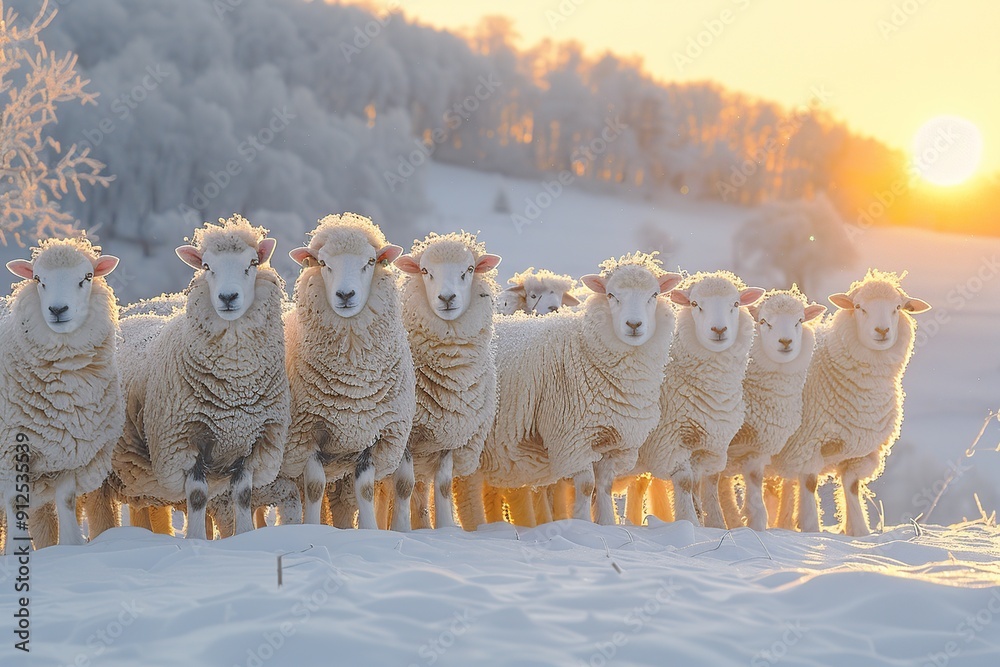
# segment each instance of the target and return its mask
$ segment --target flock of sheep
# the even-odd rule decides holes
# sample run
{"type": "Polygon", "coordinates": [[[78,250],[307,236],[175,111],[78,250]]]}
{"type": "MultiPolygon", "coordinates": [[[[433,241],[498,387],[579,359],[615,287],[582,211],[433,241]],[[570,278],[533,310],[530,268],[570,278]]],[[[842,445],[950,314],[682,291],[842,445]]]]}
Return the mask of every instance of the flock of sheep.
{"type": "Polygon", "coordinates": [[[82,543],[81,518],[86,512],[91,538],[121,522],[121,504],[129,505],[130,524],[172,534],[171,508],[185,511],[187,537],[229,536],[264,525],[264,509],[275,506],[277,523],[328,523],[341,527],[408,529],[460,525],[467,529],[505,519],[524,525],[571,517],[610,525],[619,520],[613,494],[626,493],[625,521],[640,525],[648,514],[712,526],[820,530],[817,484],[835,477],[841,529],[852,536],[869,533],[865,485],[879,475],[902,422],[902,377],[913,348],[916,315],[931,306],[905,293],[897,275],[874,270],[830,300],[838,309],[831,317],[796,289],[765,292],[724,271],[687,275],[665,272],[654,255],[639,252],[603,262],[598,273],[575,279],[532,269],[516,275],[502,292],[495,279],[500,260],[470,233],[430,234],[404,255],[368,218],[346,213],[321,219],[308,244],[289,253],[301,267],[289,302],[280,276],[268,265],[276,242],[239,215],[200,228],[176,254],[195,271],[187,290],[120,308],[105,278],[119,263],[84,238],[41,241],[29,259],[7,263],[20,280],[0,308],[0,440],[7,554],[29,532],[35,546],[82,543]]]}

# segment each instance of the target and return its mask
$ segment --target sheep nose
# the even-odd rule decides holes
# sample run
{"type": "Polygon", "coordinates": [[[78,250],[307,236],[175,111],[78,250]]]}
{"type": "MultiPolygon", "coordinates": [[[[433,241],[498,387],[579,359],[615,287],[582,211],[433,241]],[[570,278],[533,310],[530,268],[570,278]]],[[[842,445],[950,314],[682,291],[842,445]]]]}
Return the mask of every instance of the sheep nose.
{"type": "Polygon", "coordinates": [[[883,338],[885,338],[889,332],[889,328],[887,327],[885,328],[875,327],[875,331],[883,338]]]}
{"type": "Polygon", "coordinates": [[[788,349],[792,343],[792,340],[787,338],[783,338],[778,341],[785,349],[788,349]]]}
{"type": "Polygon", "coordinates": [[[50,312],[57,317],[63,314],[69,310],[69,305],[64,305],[59,307],[53,306],[49,306],[50,312]]]}
{"type": "Polygon", "coordinates": [[[438,299],[442,301],[447,307],[451,307],[456,295],[452,294],[448,296],[442,295],[438,295],[438,299]]]}
{"type": "Polygon", "coordinates": [[[715,326],[711,327],[711,331],[721,336],[723,334],[728,330],[728,327],[723,327],[719,328],[715,326]]]}
{"type": "Polygon", "coordinates": [[[337,291],[336,296],[343,302],[347,302],[356,295],[356,290],[352,290],[349,292],[345,293],[342,291],[337,291]]]}
{"type": "Polygon", "coordinates": [[[626,325],[629,327],[635,332],[638,328],[642,326],[642,321],[635,322],[631,321],[626,321],[626,325]]]}
{"type": "Polygon", "coordinates": [[[226,307],[231,307],[234,301],[238,298],[239,294],[235,292],[231,293],[219,294],[219,298],[223,303],[226,307]]]}
{"type": "Polygon", "coordinates": [[[555,312],[557,309],[558,311],[558,306],[549,306],[548,309],[549,312],[555,312]]]}

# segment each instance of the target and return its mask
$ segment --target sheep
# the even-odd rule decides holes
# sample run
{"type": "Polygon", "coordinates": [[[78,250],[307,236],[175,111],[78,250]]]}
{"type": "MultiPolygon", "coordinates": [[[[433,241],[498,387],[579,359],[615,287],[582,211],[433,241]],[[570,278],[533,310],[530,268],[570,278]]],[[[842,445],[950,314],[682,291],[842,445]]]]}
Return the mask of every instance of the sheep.
{"type": "Polygon", "coordinates": [[[251,501],[253,485],[264,486],[276,478],[281,464],[289,421],[290,395],[284,360],[285,350],[281,314],[283,281],[268,264],[276,243],[262,227],[254,227],[239,214],[195,230],[192,244],[176,248],[178,257],[195,270],[183,309],[170,315],[140,314],[122,320],[122,361],[126,399],[126,428],[114,451],[114,473],[108,480],[114,496],[137,507],[187,503],[187,538],[206,538],[205,504],[223,490],[226,479],[235,502],[234,533],[252,530],[251,501]]]}
{"type": "MultiPolygon", "coordinates": [[[[698,523],[693,496],[697,480],[701,480],[702,498],[706,525],[725,528],[718,497],[718,477],[725,467],[727,447],[742,425],[744,416],[743,381],[754,331],[754,321],[747,308],[758,301],[765,292],[761,288],[747,287],[743,281],[728,271],[690,274],[671,294],[671,301],[678,306],[676,331],[671,346],[660,398],[661,419],[640,449],[633,476],[649,472],[653,477],[673,480],[675,497],[674,518],[698,523]]],[[[633,483],[628,501],[642,503],[633,483]]]]}
{"type": "MultiPolygon", "coordinates": [[[[279,476],[271,483],[261,487],[254,487],[252,500],[254,509],[254,528],[260,528],[266,525],[264,517],[267,507],[272,506],[276,507],[276,525],[302,523],[302,505],[299,487],[294,481],[286,477],[279,476]]],[[[221,538],[229,537],[233,534],[231,522],[222,521],[222,517],[233,516],[232,495],[227,491],[211,499],[206,508],[207,514],[217,527],[221,538]]]]}
{"type": "Polygon", "coordinates": [[[0,384],[5,388],[0,399],[0,451],[3,457],[2,489],[6,518],[5,553],[13,554],[14,540],[25,538],[24,513],[39,509],[54,502],[60,544],[78,545],[84,543],[76,512],[77,495],[97,489],[111,470],[111,452],[125,422],[124,400],[117,358],[118,303],[106,278],[120,262],[115,256],[105,255],[85,237],[43,240],[32,251],[31,260],[19,259],[8,262],[7,269],[20,278],[0,315],[0,384]]]}
{"type": "Polygon", "coordinates": [[[912,316],[931,309],[927,302],[909,296],[900,284],[903,276],[870,268],[864,278],[853,283],[846,293],[832,294],[828,300],[839,309],[817,329],[817,343],[803,391],[802,423],[771,462],[770,472],[785,479],[782,491],[782,504],[791,503],[791,481],[799,484],[799,525],[803,531],[819,532],[819,502],[816,489],[820,477],[835,476],[839,484],[838,502],[845,535],[858,536],[869,534],[868,516],[860,498],[867,484],[878,477],[902,426],[903,410],[902,377],[913,350],[916,323],[912,316]]]}
{"type": "Polygon", "coordinates": [[[812,322],[826,311],[825,306],[809,302],[794,284],[790,290],[770,290],[759,303],[749,307],[749,312],[757,324],[757,334],[751,346],[749,362],[743,382],[745,413],[743,424],[729,445],[726,468],[720,481],[719,491],[727,525],[732,528],[743,524],[737,510],[733,489],[733,476],[742,475],[745,487],[745,501],[743,514],[749,527],[759,531],[765,530],[769,521],[763,501],[762,483],[766,466],[800,424],[802,412],[802,391],[815,342],[812,322]]]}
{"type": "Polygon", "coordinates": [[[502,291],[498,299],[497,312],[507,315],[511,315],[516,312],[534,313],[543,315],[555,311],[563,306],[577,306],[581,301],[571,294],[577,282],[570,276],[557,274],[545,269],[537,270],[531,267],[507,280],[512,286],[502,291]]]}
{"type": "Polygon", "coordinates": [[[611,492],[614,475],[634,468],[638,449],[660,418],[660,386],[674,329],[674,315],[668,300],[660,297],[680,282],[681,275],[664,272],[654,255],[638,252],[602,262],[600,274],[585,275],[582,280],[595,294],[577,311],[560,311],[541,318],[496,316],[500,407],[481,459],[481,477],[492,487],[547,485],[572,476],[576,490],[573,517],[591,520],[591,499],[594,495],[594,520],[605,525],[615,523],[611,492]]]}
{"type": "Polygon", "coordinates": [[[347,213],[324,217],[312,233],[309,245],[290,251],[291,257],[303,267],[295,286],[295,308],[285,319],[288,374],[292,393],[292,417],[282,475],[292,478],[302,477],[305,523],[320,523],[320,511],[327,480],[335,481],[353,473],[360,528],[377,529],[373,499],[375,481],[393,473],[396,477],[396,510],[393,527],[401,531],[410,529],[408,510],[413,477],[401,466],[416,410],[414,365],[403,323],[397,274],[390,265],[403,252],[401,246],[389,244],[380,229],[364,216],[347,213]]]}
{"type": "MultiPolygon", "coordinates": [[[[414,525],[427,528],[425,480],[433,476],[435,527],[454,527],[452,495],[453,476],[470,476],[478,467],[481,453],[496,412],[497,396],[493,318],[494,301],[499,289],[494,276],[502,257],[489,253],[475,235],[464,232],[454,232],[444,235],[432,234],[415,242],[409,254],[398,257],[396,265],[403,273],[403,316],[416,371],[416,411],[407,451],[396,479],[402,485],[408,473],[420,482],[413,491],[414,525]]],[[[480,502],[479,510],[463,517],[463,525],[474,527],[484,521],[480,502]]],[[[395,504],[394,521],[400,507],[395,504]]]]}

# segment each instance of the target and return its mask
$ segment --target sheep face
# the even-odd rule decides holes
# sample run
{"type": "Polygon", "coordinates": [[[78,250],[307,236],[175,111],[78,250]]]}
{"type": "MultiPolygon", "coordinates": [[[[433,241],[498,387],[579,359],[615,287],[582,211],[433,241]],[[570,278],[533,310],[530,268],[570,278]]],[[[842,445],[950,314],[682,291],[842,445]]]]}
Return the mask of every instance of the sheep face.
{"type": "Polygon", "coordinates": [[[454,262],[455,248],[449,247],[443,257],[436,257],[433,246],[423,252],[418,260],[409,255],[403,255],[396,260],[396,266],[404,272],[422,280],[429,306],[438,317],[446,321],[456,320],[467,310],[473,297],[473,285],[475,274],[489,272],[499,264],[501,258],[496,255],[484,254],[477,260],[469,249],[464,249],[458,253],[463,256],[454,262]]]}
{"type": "Polygon", "coordinates": [[[901,317],[906,317],[905,313],[914,314],[927,311],[932,306],[921,300],[910,297],[898,287],[887,282],[879,281],[864,284],[852,294],[834,294],[829,297],[830,301],[840,309],[849,311],[855,322],[858,339],[864,347],[874,351],[880,351],[892,348],[897,341],[901,317]]]}
{"type": "Polygon", "coordinates": [[[53,332],[65,334],[74,332],[86,321],[89,311],[92,281],[95,277],[106,276],[118,265],[118,258],[108,255],[103,255],[94,260],[78,253],[68,258],[62,256],[58,262],[50,262],[44,251],[32,262],[25,260],[15,260],[7,264],[8,269],[18,277],[36,281],[42,319],[53,332]]]}
{"type": "Polygon", "coordinates": [[[396,259],[403,252],[400,246],[388,244],[378,250],[367,243],[362,243],[356,252],[336,252],[327,245],[316,250],[305,247],[294,249],[288,254],[302,266],[320,265],[328,302],[333,312],[342,317],[349,318],[358,314],[367,304],[378,264],[386,265],[396,259]]]}
{"type": "Polygon", "coordinates": [[[766,357],[776,364],[788,363],[798,358],[802,350],[802,337],[804,324],[825,313],[825,306],[814,304],[805,306],[798,299],[780,298],[785,295],[777,295],[766,298],[759,306],[751,306],[750,311],[758,325],[759,343],[766,357]]]}
{"type": "Polygon", "coordinates": [[[560,287],[550,284],[543,279],[528,277],[523,284],[524,297],[527,310],[536,314],[543,315],[557,310],[564,305],[569,306],[579,304],[578,300],[560,287]]]}
{"type": "Polygon", "coordinates": [[[712,352],[721,352],[730,348],[736,339],[739,325],[740,308],[749,306],[757,302],[764,293],[763,289],[751,287],[740,290],[728,279],[710,275],[684,290],[675,289],[671,293],[671,300],[683,308],[688,308],[694,321],[696,338],[701,346],[712,352]]]}
{"type": "Polygon", "coordinates": [[[265,238],[254,248],[243,246],[222,251],[214,249],[208,249],[203,252],[194,246],[187,245],[178,247],[175,251],[179,258],[191,267],[202,271],[216,313],[222,320],[233,321],[238,319],[253,305],[258,267],[266,263],[270,258],[275,246],[275,239],[265,238]]]}
{"type": "Polygon", "coordinates": [[[610,310],[612,328],[617,338],[626,345],[641,346],[654,335],[656,328],[656,312],[659,295],[670,290],[680,282],[681,275],[673,273],[666,273],[657,278],[649,270],[636,266],[626,266],[613,273],[607,278],[601,275],[591,274],[582,277],[583,283],[594,292],[605,296],[610,310]]]}

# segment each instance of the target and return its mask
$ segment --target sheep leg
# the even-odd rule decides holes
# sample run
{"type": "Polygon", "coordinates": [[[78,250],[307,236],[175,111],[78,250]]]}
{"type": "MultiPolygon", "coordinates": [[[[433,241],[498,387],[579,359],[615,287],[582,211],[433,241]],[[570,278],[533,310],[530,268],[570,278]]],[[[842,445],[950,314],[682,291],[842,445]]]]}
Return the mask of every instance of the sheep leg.
{"type": "Polygon", "coordinates": [[[591,521],[591,507],[595,489],[595,476],[593,466],[588,466],[585,470],[573,476],[575,491],[575,497],[573,507],[573,518],[586,521],[591,521]]]}
{"type": "Polygon", "coordinates": [[[552,521],[552,488],[549,486],[532,490],[532,502],[537,524],[547,523],[552,521]]]}
{"type": "Polygon", "coordinates": [[[645,518],[644,503],[645,495],[650,483],[650,477],[646,475],[641,475],[632,479],[629,483],[626,496],[626,519],[630,525],[642,526],[645,518]]]}
{"type": "Polygon", "coordinates": [[[738,506],[735,490],[736,478],[722,474],[719,479],[718,486],[719,498],[724,519],[726,525],[729,529],[740,527],[744,525],[742,516],[738,506]]]}
{"type": "Polygon", "coordinates": [[[254,530],[268,526],[266,517],[267,511],[267,506],[259,506],[254,509],[252,516],[254,530]]]}
{"type": "Polygon", "coordinates": [[[674,513],[671,500],[672,496],[672,486],[667,480],[659,479],[654,477],[649,480],[649,488],[647,494],[649,501],[649,513],[655,516],[662,521],[667,522],[674,522],[674,513]]]}
{"type": "Polygon", "coordinates": [[[375,487],[375,503],[376,521],[377,525],[380,530],[387,530],[389,527],[389,515],[391,504],[388,488],[385,479],[376,482],[375,487]]]}
{"type": "Polygon", "coordinates": [[[503,507],[503,496],[499,489],[489,485],[484,484],[483,498],[486,522],[491,523],[504,522],[503,507]]]}
{"type": "Polygon", "coordinates": [[[170,506],[152,506],[147,509],[150,529],[154,533],[174,536],[173,521],[173,508],[170,506]]]}
{"type": "Polygon", "coordinates": [[[554,485],[553,498],[553,516],[554,520],[560,520],[572,518],[571,509],[573,505],[573,485],[566,479],[561,479],[554,485]]]}
{"type": "Polygon", "coordinates": [[[612,494],[612,487],[614,480],[614,468],[611,462],[602,458],[593,464],[595,483],[595,493],[593,503],[595,522],[601,525],[616,525],[616,514],[612,494]]]}
{"type": "Polygon", "coordinates": [[[237,535],[245,533],[253,530],[252,485],[252,471],[246,469],[242,460],[231,477],[230,482],[230,490],[234,511],[234,530],[237,535]]]}
{"type": "Polygon", "coordinates": [[[355,498],[358,508],[358,518],[357,523],[359,529],[377,530],[377,524],[374,503],[375,468],[372,456],[373,445],[359,453],[354,473],[354,490],[355,498]]]}
{"type": "Polygon", "coordinates": [[[275,512],[275,525],[302,524],[302,505],[301,496],[298,487],[289,479],[285,477],[279,477],[274,484],[278,490],[278,499],[275,512]]]}
{"type": "Polygon", "coordinates": [[[304,509],[304,524],[321,524],[321,506],[326,486],[326,473],[317,455],[309,457],[304,470],[302,480],[305,498],[304,509]]]}
{"type": "Polygon", "coordinates": [[[455,527],[453,512],[452,493],[453,471],[453,461],[452,454],[450,450],[441,453],[434,481],[435,523],[435,528],[455,527]]]}
{"type": "Polygon", "coordinates": [[[335,527],[341,529],[351,529],[355,528],[356,509],[354,500],[355,494],[353,476],[350,475],[327,485],[325,494],[329,507],[331,524],[335,527]]]}
{"type": "Polygon", "coordinates": [[[429,490],[426,481],[419,480],[414,483],[413,493],[411,495],[411,525],[413,529],[431,528],[429,500],[429,490]]]}
{"type": "Polygon", "coordinates": [[[80,545],[84,544],[80,527],[76,515],[76,481],[75,474],[63,474],[56,483],[54,500],[56,507],[56,513],[58,517],[59,533],[59,545],[80,545]]]}
{"type": "Polygon", "coordinates": [[[719,486],[722,475],[716,474],[704,476],[700,482],[700,494],[702,503],[704,526],[708,527],[726,529],[726,523],[722,511],[719,495],[719,486]]]}
{"type": "Polygon", "coordinates": [[[89,536],[91,540],[107,530],[121,525],[121,507],[114,499],[109,488],[105,482],[99,489],[83,495],[85,511],[88,520],[89,536]]]}
{"type": "Polygon", "coordinates": [[[773,524],[773,527],[794,530],[796,518],[795,516],[796,502],[799,494],[798,481],[790,478],[782,480],[778,479],[777,481],[780,485],[780,489],[778,510],[776,519],[773,524]]]}
{"type": "Polygon", "coordinates": [[[744,512],[747,522],[747,526],[756,531],[765,531],[767,527],[768,517],[763,495],[763,470],[758,468],[744,472],[745,492],[744,512]]]}
{"type": "Polygon", "coordinates": [[[409,447],[404,449],[402,458],[393,475],[393,481],[394,493],[391,522],[391,530],[399,532],[407,532],[411,530],[411,500],[414,490],[414,473],[412,457],[409,447]]]}
{"type": "Polygon", "coordinates": [[[817,475],[800,475],[799,484],[800,495],[798,509],[798,527],[803,532],[820,532],[818,503],[819,499],[816,492],[818,484],[817,475]]]}
{"type": "Polygon", "coordinates": [[[768,527],[777,527],[776,520],[780,512],[781,490],[782,481],[781,478],[771,476],[764,478],[763,485],[763,500],[766,510],[768,518],[768,527]]]}
{"type": "Polygon", "coordinates": [[[29,516],[28,523],[33,548],[37,550],[58,544],[59,532],[58,520],[55,505],[51,502],[35,508],[29,516]]]}
{"type": "Polygon", "coordinates": [[[130,504],[129,521],[130,521],[129,525],[133,527],[143,528],[147,530],[152,530],[151,527],[149,508],[145,507],[135,507],[130,504]]]}
{"type": "Polygon", "coordinates": [[[692,472],[688,469],[675,473],[672,477],[674,487],[675,515],[676,520],[686,520],[697,526],[701,524],[695,509],[694,502],[695,480],[692,472]]]}
{"type": "Polygon", "coordinates": [[[508,489],[505,494],[507,500],[511,524],[524,527],[535,527],[537,524],[531,494],[531,489],[528,487],[519,487],[512,489],[508,489]]]}
{"type": "Polygon", "coordinates": [[[850,469],[841,471],[839,478],[841,488],[840,492],[843,497],[844,534],[848,536],[859,537],[871,534],[867,516],[864,505],[861,500],[861,482],[857,473],[850,469]]]}
{"type": "Polygon", "coordinates": [[[204,471],[204,463],[202,457],[199,455],[192,469],[187,472],[185,480],[185,491],[187,502],[186,538],[207,540],[206,524],[206,507],[208,499],[208,487],[204,471]]]}
{"type": "Polygon", "coordinates": [[[461,524],[464,530],[473,531],[486,522],[483,502],[484,478],[478,471],[467,477],[461,478],[455,478],[454,482],[458,513],[461,524]]]}

